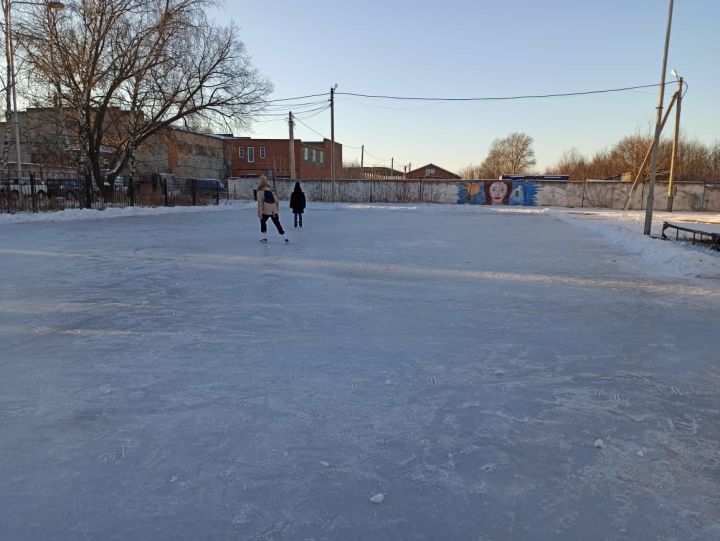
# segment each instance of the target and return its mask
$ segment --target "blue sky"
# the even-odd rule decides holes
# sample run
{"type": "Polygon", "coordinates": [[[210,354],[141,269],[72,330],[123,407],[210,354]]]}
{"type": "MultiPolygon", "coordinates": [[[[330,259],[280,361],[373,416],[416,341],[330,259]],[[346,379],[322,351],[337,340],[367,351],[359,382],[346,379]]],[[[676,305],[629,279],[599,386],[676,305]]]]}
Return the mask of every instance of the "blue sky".
{"type": "MultiPolygon", "coordinates": [[[[339,92],[411,96],[469,97],[533,94],[613,88],[659,82],[668,4],[666,0],[591,0],[415,1],[398,0],[347,2],[337,0],[252,2],[229,0],[212,15],[221,21],[234,21],[254,63],[274,85],[273,99],[325,92],[337,82],[339,92]]],[[[521,130],[534,137],[539,167],[552,164],[564,150],[574,147],[586,154],[608,147],[626,135],[650,130],[654,123],[658,89],[645,89],[617,94],[532,101],[436,104],[380,101],[338,95],[336,103],[336,139],[344,145],[344,161],[358,160],[360,151],[349,147],[366,146],[366,165],[389,165],[388,158],[394,157],[396,168],[412,162],[413,168],[431,162],[453,170],[483,160],[493,139],[521,130]]],[[[690,86],[683,104],[682,130],[686,135],[710,144],[720,139],[720,31],[720,0],[676,0],[668,69],[676,68],[690,86]]],[[[246,134],[256,137],[287,137],[287,123],[276,117],[267,117],[246,134]]],[[[330,112],[324,112],[303,121],[319,133],[330,137],[330,112]]],[[[306,140],[319,139],[319,135],[298,123],[295,136],[306,140]]]]}

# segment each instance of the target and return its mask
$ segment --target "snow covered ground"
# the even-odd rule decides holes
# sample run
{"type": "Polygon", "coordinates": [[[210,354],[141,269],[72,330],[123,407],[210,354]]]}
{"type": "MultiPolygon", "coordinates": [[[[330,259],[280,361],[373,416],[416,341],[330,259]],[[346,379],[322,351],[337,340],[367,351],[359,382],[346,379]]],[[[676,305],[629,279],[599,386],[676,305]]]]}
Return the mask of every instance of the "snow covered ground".
{"type": "Polygon", "coordinates": [[[393,539],[604,539],[720,539],[720,277],[717,253],[639,236],[643,223],[632,215],[552,209],[496,209],[447,206],[394,208],[365,205],[329,205],[310,208],[303,231],[290,230],[291,244],[285,247],[271,229],[270,244],[261,246],[252,204],[210,209],[79,213],[84,219],[0,218],[0,540],[393,539]]]}

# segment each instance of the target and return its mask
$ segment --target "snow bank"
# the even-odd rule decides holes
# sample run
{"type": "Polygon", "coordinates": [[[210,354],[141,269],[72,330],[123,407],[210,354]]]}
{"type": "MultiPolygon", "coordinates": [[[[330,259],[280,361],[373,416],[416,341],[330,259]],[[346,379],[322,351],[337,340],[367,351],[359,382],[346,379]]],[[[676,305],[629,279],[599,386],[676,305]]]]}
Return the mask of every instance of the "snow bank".
{"type": "Polygon", "coordinates": [[[70,209],[59,211],[52,211],[37,213],[24,212],[13,214],[0,214],[0,226],[6,224],[87,220],[107,219],[138,216],[146,216],[185,213],[221,211],[230,208],[242,209],[256,207],[256,203],[251,201],[227,201],[219,205],[197,206],[151,207],[129,207],[121,208],[109,207],[101,210],[95,209],[70,209]]]}
{"type": "Polygon", "coordinates": [[[643,235],[645,215],[643,211],[591,210],[552,208],[550,212],[552,216],[564,222],[591,231],[610,243],[621,247],[628,252],[637,256],[654,272],[675,277],[720,278],[720,253],[715,252],[704,246],[670,240],[665,241],[655,237],[660,237],[663,220],[707,231],[715,231],[720,225],[720,213],[677,213],[655,212],[651,237],[643,235]]]}

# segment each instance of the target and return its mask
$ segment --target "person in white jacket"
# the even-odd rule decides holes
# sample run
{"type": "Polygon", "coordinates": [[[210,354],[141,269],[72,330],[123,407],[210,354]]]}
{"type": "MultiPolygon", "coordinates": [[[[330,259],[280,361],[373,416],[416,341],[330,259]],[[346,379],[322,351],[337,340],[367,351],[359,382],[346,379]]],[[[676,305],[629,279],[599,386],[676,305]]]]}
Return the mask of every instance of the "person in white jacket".
{"type": "Polygon", "coordinates": [[[277,229],[279,234],[282,235],[285,242],[289,241],[281,224],[279,218],[279,202],[275,193],[272,189],[266,177],[263,174],[260,179],[257,189],[258,217],[260,221],[262,238],[260,242],[267,243],[267,220],[271,219],[277,229]]]}

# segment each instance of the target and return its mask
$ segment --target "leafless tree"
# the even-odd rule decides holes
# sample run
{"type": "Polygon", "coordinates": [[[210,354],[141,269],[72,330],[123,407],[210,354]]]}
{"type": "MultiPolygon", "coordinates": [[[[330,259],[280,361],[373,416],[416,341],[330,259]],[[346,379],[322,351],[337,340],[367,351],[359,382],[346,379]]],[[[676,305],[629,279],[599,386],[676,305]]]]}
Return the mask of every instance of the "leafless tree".
{"type": "Polygon", "coordinates": [[[481,166],[481,172],[484,178],[495,178],[503,174],[517,174],[530,172],[536,164],[535,153],[533,147],[533,137],[521,132],[516,132],[504,138],[493,141],[487,156],[481,166]]]}
{"type": "MultiPolygon", "coordinates": [[[[639,174],[642,181],[648,178],[648,163],[640,172],[640,167],[652,142],[651,136],[635,135],[623,138],[608,150],[602,150],[587,158],[574,148],[564,152],[556,164],[546,169],[546,174],[568,174],[572,180],[599,179],[620,179],[624,173],[627,178],[633,178],[639,174]]],[[[720,179],[720,142],[711,147],[697,141],[680,138],[675,174],[676,181],[708,181],[720,179]]],[[[672,142],[667,138],[661,140],[658,164],[659,175],[666,178],[670,168],[672,142]]]]}
{"type": "Polygon", "coordinates": [[[470,162],[470,164],[461,169],[458,174],[463,179],[478,179],[483,178],[482,174],[483,174],[482,166],[476,165],[470,162]]]}
{"type": "Polygon", "coordinates": [[[18,25],[19,49],[27,61],[29,86],[40,96],[50,95],[75,113],[74,126],[79,146],[81,166],[98,184],[102,184],[106,162],[108,180],[114,178],[129,161],[132,169],[134,150],[152,135],[169,126],[185,122],[228,127],[246,124],[262,106],[271,86],[252,65],[235,26],[220,27],[212,25],[205,16],[205,10],[215,3],[211,0],[69,0],[61,12],[34,7],[18,25]]]}

